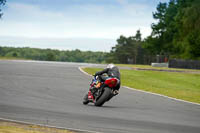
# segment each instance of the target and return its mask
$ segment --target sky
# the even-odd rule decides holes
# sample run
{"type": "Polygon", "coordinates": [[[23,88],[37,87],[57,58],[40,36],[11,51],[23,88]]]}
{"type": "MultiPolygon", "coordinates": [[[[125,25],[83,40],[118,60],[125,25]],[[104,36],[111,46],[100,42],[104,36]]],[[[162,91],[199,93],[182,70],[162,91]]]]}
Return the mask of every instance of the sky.
{"type": "Polygon", "coordinates": [[[82,50],[101,51],[107,52],[111,50],[112,47],[116,45],[116,40],[121,34],[127,37],[135,35],[136,31],[140,29],[143,38],[147,37],[151,32],[151,25],[154,21],[151,13],[156,11],[156,7],[159,2],[166,2],[169,0],[7,0],[6,5],[2,9],[4,14],[0,22],[0,46],[28,47],[43,48],[48,48],[64,50],[71,50],[78,49],[82,50]]]}

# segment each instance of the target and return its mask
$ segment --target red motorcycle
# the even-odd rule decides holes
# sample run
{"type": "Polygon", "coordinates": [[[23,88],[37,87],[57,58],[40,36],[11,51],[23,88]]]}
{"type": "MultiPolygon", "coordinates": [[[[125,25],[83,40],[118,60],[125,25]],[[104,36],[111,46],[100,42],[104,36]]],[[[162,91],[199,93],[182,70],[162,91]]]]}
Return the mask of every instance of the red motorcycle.
{"type": "Polygon", "coordinates": [[[115,90],[115,87],[119,84],[119,80],[116,78],[110,78],[108,77],[103,83],[97,75],[97,79],[95,76],[90,85],[90,87],[89,92],[86,94],[83,100],[83,104],[85,104],[85,105],[89,103],[90,102],[94,103],[95,106],[102,106],[105,102],[109,101],[112,97],[118,94],[118,91],[115,90]]]}

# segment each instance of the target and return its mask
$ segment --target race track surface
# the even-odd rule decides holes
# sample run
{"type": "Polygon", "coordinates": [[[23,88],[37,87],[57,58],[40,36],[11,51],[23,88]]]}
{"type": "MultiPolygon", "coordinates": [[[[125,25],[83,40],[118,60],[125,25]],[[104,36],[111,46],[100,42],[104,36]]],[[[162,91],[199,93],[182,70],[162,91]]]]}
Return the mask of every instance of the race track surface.
{"type": "Polygon", "coordinates": [[[0,117],[3,118],[48,125],[86,130],[98,132],[115,133],[200,133],[200,106],[188,103],[181,102],[162,97],[131,90],[124,88],[120,88],[120,94],[107,103],[102,107],[96,107],[91,104],[86,106],[82,104],[82,99],[88,89],[91,78],[79,71],[78,66],[86,66],[90,64],[66,63],[42,62],[10,61],[0,61],[0,117]]]}

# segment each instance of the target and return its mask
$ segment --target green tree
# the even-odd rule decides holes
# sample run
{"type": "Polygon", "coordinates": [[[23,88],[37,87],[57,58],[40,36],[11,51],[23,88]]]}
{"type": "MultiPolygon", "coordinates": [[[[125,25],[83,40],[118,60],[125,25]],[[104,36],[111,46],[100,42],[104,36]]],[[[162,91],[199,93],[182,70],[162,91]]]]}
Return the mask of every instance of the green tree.
{"type": "Polygon", "coordinates": [[[136,41],[140,42],[142,39],[141,35],[142,36],[142,34],[140,32],[140,30],[137,30],[136,33],[135,37],[136,41]]]}
{"type": "Polygon", "coordinates": [[[97,63],[104,63],[106,59],[108,53],[102,52],[83,51],[78,50],[78,49],[70,51],[69,50],[63,51],[48,49],[31,48],[27,47],[23,48],[3,47],[0,46],[0,56],[11,57],[21,58],[37,60],[58,61],[78,62],[97,63]]]}
{"type": "Polygon", "coordinates": [[[159,3],[157,7],[157,11],[153,14],[153,18],[157,20],[157,23],[153,23],[151,29],[152,27],[152,31],[151,35],[146,38],[143,47],[153,54],[165,54],[170,55],[173,57],[189,59],[199,59],[200,57],[200,45],[199,41],[200,35],[200,1],[198,0],[170,0],[169,3],[159,3]]]}
{"type": "Polygon", "coordinates": [[[148,49],[154,54],[168,54],[172,52],[173,48],[172,39],[173,41],[173,36],[176,32],[175,23],[175,17],[177,13],[177,9],[175,0],[172,0],[168,3],[170,4],[164,3],[159,3],[157,7],[157,11],[154,13],[153,14],[153,18],[159,21],[157,23],[153,23],[151,29],[152,27],[152,34],[148,37],[144,40],[146,40],[144,46],[144,47],[148,49]]]}
{"type": "Polygon", "coordinates": [[[134,36],[126,37],[121,35],[117,40],[117,44],[113,47],[112,48],[110,52],[107,57],[107,62],[120,63],[125,64],[129,63],[138,64],[138,63],[142,64],[144,63],[143,56],[145,53],[144,49],[142,47],[142,40],[140,30],[137,30],[136,35],[134,36]]]}
{"type": "Polygon", "coordinates": [[[126,52],[128,51],[127,47],[129,47],[128,40],[127,38],[121,35],[117,40],[117,43],[115,47],[114,48],[113,46],[111,51],[113,58],[112,56],[113,60],[112,62],[115,63],[124,63],[124,64],[128,63],[128,57],[130,57],[130,52],[126,52]]]}
{"type": "Polygon", "coordinates": [[[200,1],[198,0],[190,0],[186,1],[180,0],[178,1],[179,7],[179,11],[176,17],[177,18],[177,22],[176,25],[178,28],[179,29],[178,32],[174,38],[174,43],[177,48],[177,53],[178,53],[180,58],[193,59],[199,59],[200,57],[200,1]]]}
{"type": "Polygon", "coordinates": [[[0,0],[0,19],[2,17],[3,13],[1,12],[2,10],[1,8],[4,4],[5,6],[6,1],[7,0],[0,0]]]}

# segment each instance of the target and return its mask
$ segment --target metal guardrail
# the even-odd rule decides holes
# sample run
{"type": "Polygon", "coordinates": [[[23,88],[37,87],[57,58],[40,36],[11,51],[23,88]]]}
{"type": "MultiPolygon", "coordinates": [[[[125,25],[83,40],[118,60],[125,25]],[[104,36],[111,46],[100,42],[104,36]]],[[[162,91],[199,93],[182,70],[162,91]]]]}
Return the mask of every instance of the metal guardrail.
{"type": "Polygon", "coordinates": [[[169,62],[169,68],[178,68],[193,69],[200,69],[200,61],[193,60],[189,60],[175,59],[170,59],[169,62]]]}

